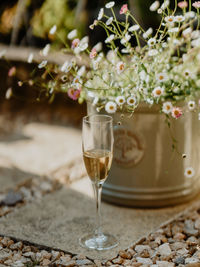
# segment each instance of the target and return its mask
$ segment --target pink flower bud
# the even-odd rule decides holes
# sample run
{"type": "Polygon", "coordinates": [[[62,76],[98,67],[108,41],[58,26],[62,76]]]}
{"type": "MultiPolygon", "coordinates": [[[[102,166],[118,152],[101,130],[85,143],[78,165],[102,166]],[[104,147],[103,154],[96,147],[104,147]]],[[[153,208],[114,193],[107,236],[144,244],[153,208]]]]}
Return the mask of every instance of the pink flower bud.
{"type": "Polygon", "coordinates": [[[91,51],[89,57],[90,55],[90,59],[92,59],[96,57],[97,56],[97,52],[96,48],[93,48],[91,51]]]}
{"type": "Polygon", "coordinates": [[[188,7],[188,3],[186,1],[182,1],[178,3],[178,7],[182,8],[180,9],[187,8],[188,7]]]}
{"type": "Polygon", "coordinates": [[[10,68],[8,72],[8,76],[11,77],[15,75],[16,73],[16,67],[14,66],[10,68]]]}
{"type": "Polygon", "coordinates": [[[128,8],[127,4],[125,4],[121,7],[120,12],[120,14],[125,14],[128,10],[128,8]]]}
{"type": "Polygon", "coordinates": [[[70,88],[68,91],[68,95],[71,99],[76,100],[79,98],[81,90],[79,89],[70,88]]]}

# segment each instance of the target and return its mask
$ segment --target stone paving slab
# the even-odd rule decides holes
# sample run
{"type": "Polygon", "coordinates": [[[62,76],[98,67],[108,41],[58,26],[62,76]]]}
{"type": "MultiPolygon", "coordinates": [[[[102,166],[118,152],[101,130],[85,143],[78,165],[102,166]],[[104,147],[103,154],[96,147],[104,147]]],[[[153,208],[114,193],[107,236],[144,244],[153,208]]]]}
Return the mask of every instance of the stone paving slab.
{"type": "Polygon", "coordinates": [[[89,251],[80,247],[78,243],[78,238],[88,232],[93,230],[95,212],[93,199],[81,193],[71,189],[63,188],[63,189],[45,197],[39,202],[30,204],[21,208],[15,212],[0,219],[0,234],[6,236],[10,236],[42,245],[60,249],[76,254],[81,253],[93,259],[105,260],[116,256],[119,250],[127,248],[143,236],[145,236],[156,229],[162,224],[176,215],[191,205],[191,203],[163,209],[147,209],[147,210],[118,207],[103,203],[102,207],[103,223],[105,231],[112,233],[119,239],[120,245],[114,249],[104,252],[89,251]]]}
{"type": "Polygon", "coordinates": [[[81,131],[77,129],[70,127],[64,127],[60,126],[37,123],[28,123],[30,124],[23,125],[19,132],[15,132],[5,137],[1,137],[0,142],[0,159],[5,158],[9,160],[15,167],[27,172],[31,172],[40,175],[46,174],[74,159],[81,155],[81,131]]]}
{"type": "Polygon", "coordinates": [[[26,180],[38,177],[38,176],[33,173],[21,170],[14,165],[12,163],[8,158],[2,157],[0,155],[0,192],[4,192],[6,191],[15,189],[16,186],[25,182],[26,180]]]}

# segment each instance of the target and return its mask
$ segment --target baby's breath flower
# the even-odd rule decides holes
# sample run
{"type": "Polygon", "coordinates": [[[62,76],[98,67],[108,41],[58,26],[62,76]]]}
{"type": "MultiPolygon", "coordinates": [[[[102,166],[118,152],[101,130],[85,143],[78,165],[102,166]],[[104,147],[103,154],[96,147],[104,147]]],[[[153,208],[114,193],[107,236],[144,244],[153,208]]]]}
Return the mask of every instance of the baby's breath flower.
{"type": "Polygon", "coordinates": [[[192,178],[195,174],[195,170],[191,167],[187,167],[185,170],[184,174],[186,178],[192,178]]]}
{"type": "Polygon", "coordinates": [[[153,29],[150,27],[147,31],[143,33],[143,38],[146,39],[153,33],[153,29]]]}
{"type": "Polygon", "coordinates": [[[181,15],[178,15],[174,17],[175,22],[178,22],[179,23],[184,21],[185,19],[185,17],[181,15]]]}
{"type": "Polygon", "coordinates": [[[115,102],[111,101],[110,101],[106,103],[105,108],[105,109],[107,113],[111,113],[111,114],[116,112],[117,108],[117,106],[115,102]]]}
{"type": "Polygon", "coordinates": [[[113,21],[113,17],[111,17],[106,21],[106,25],[110,25],[113,21]]]}
{"type": "Polygon", "coordinates": [[[99,12],[97,20],[101,20],[103,18],[104,14],[104,8],[101,8],[99,12]]]}
{"type": "Polygon", "coordinates": [[[178,107],[173,107],[172,112],[172,118],[173,116],[176,120],[177,119],[183,114],[182,110],[178,107]]]}
{"type": "Polygon", "coordinates": [[[6,99],[10,99],[12,95],[12,88],[11,87],[7,89],[5,96],[6,99]]]}
{"type": "Polygon", "coordinates": [[[33,59],[33,53],[30,53],[27,60],[28,63],[32,63],[33,59]]]}
{"type": "Polygon", "coordinates": [[[80,42],[81,41],[77,38],[73,40],[71,46],[72,49],[75,49],[77,46],[78,48],[78,46],[80,42]]]}
{"type": "Polygon", "coordinates": [[[47,64],[47,60],[45,60],[41,62],[38,66],[39,69],[44,68],[47,64]]]}
{"type": "Polygon", "coordinates": [[[147,43],[148,43],[149,46],[154,46],[156,43],[156,39],[154,38],[150,38],[147,43]]]}
{"type": "Polygon", "coordinates": [[[185,69],[187,70],[184,70],[183,75],[184,73],[184,76],[188,79],[191,75],[191,71],[189,69],[185,69]]]}
{"type": "Polygon", "coordinates": [[[200,30],[196,30],[191,33],[191,38],[194,39],[200,38],[200,30]]]}
{"type": "Polygon", "coordinates": [[[65,61],[63,65],[62,65],[60,69],[62,71],[60,72],[65,72],[66,73],[70,71],[72,67],[72,63],[68,61],[65,61]]]}
{"type": "Polygon", "coordinates": [[[188,109],[192,111],[193,110],[195,109],[196,105],[195,101],[190,100],[189,102],[188,100],[188,109]]]}
{"type": "Polygon", "coordinates": [[[164,82],[168,80],[168,77],[166,73],[162,72],[163,73],[159,73],[156,75],[156,79],[160,82],[164,82]]]}
{"type": "Polygon", "coordinates": [[[116,67],[118,75],[119,74],[123,72],[125,67],[125,63],[121,61],[119,62],[118,62],[116,67]]]}
{"type": "Polygon", "coordinates": [[[152,49],[148,51],[148,56],[156,56],[158,54],[158,50],[156,49],[152,49]]]}
{"type": "Polygon", "coordinates": [[[168,101],[169,102],[164,102],[162,107],[162,111],[166,114],[172,113],[171,112],[173,107],[172,103],[168,101]]]}
{"type": "Polygon", "coordinates": [[[5,48],[4,50],[0,51],[0,57],[1,59],[4,55],[5,57],[5,55],[7,51],[5,48]]]}
{"type": "Polygon", "coordinates": [[[126,44],[131,38],[131,37],[127,32],[123,38],[122,38],[120,42],[122,43],[120,44],[126,44]]]}
{"type": "Polygon", "coordinates": [[[200,45],[200,38],[196,39],[192,41],[191,42],[192,47],[199,47],[200,45]]]}
{"type": "Polygon", "coordinates": [[[169,0],[164,0],[164,2],[161,6],[161,9],[164,10],[169,6],[170,2],[169,0]]]}
{"type": "Polygon", "coordinates": [[[164,88],[159,86],[157,87],[152,91],[152,95],[157,98],[161,97],[164,93],[164,88]]]}
{"type": "Polygon", "coordinates": [[[55,25],[53,25],[50,30],[49,33],[50,35],[54,35],[57,29],[57,26],[55,25]]]}
{"type": "Polygon", "coordinates": [[[43,48],[42,53],[43,56],[47,56],[50,50],[50,44],[48,44],[43,48]]]}
{"type": "Polygon", "coordinates": [[[163,11],[160,7],[157,11],[158,14],[162,14],[163,11]]]}
{"type": "Polygon", "coordinates": [[[66,82],[68,78],[67,75],[63,75],[62,77],[61,75],[61,80],[62,82],[66,82]]]}
{"type": "Polygon", "coordinates": [[[108,37],[107,38],[105,41],[105,43],[109,43],[113,41],[115,37],[115,36],[116,35],[112,34],[108,37]]]}
{"type": "Polygon", "coordinates": [[[95,48],[97,52],[100,52],[102,49],[102,42],[98,42],[93,48],[94,50],[95,48]]]}
{"type": "Polygon", "coordinates": [[[136,25],[131,26],[131,27],[127,30],[131,32],[138,31],[140,28],[140,26],[136,24],[136,25]]]}
{"type": "Polygon", "coordinates": [[[194,11],[190,11],[185,13],[185,17],[186,19],[195,18],[196,14],[194,11]]]}
{"type": "Polygon", "coordinates": [[[90,53],[89,55],[90,59],[92,59],[96,57],[97,55],[97,53],[96,48],[93,48],[90,53]]]}
{"type": "Polygon", "coordinates": [[[109,2],[104,6],[108,9],[112,8],[115,4],[115,2],[113,1],[109,2]]]}
{"type": "Polygon", "coordinates": [[[75,29],[71,31],[70,31],[67,36],[68,39],[70,40],[74,39],[77,35],[77,30],[75,29]]]}
{"type": "Polygon", "coordinates": [[[84,64],[83,66],[80,66],[82,67],[78,70],[77,74],[79,77],[83,76],[86,70],[86,68],[84,64]]]}
{"type": "Polygon", "coordinates": [[[183,36],[186,37],[190,36],[190,35],[192,32],[192,28],[189,27],[185,29],[182,33],[183,36]]]}
{"type": "Polygon", "coordinates": [[[155,11],[159,8],[160,4],[159,1],[156,1],[152,3],[149,9],[151,10],[149,11],[155,11]]]}
{"type": "Polygon", "coordinates": [[[124,104],[125,102],[125,97],[123,96],[118,96],[118,98],[117,96],[115,100],[116,102],[119,106],[120,106],[124,104]]]}
{"type": "Polygon", "coordinates": [[[136,98],[133,96],[129,96],[127,100],[127,104],[130,106],[135,106],[137,102],[136,98]]]}

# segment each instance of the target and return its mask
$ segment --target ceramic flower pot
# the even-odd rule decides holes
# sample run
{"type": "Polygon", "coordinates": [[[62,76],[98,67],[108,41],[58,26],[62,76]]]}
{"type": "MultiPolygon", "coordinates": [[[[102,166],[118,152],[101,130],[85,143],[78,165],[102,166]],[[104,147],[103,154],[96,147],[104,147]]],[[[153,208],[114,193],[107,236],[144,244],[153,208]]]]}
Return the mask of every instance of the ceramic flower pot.
{"type": "MultiPolygon", "coordinates": [[[[141,207],[157,207],[173,205],[184,202],[192,198],[199,192],[200,160],[200,149],[199,145],[200,139],[200,123],[198,119],[198,114],[194,112],[186,112],[180,118],[171,120],[171,125],[170,130],[165,121],[165,116],[159,112],[156,106],[150,107],[140,105],[136,110],[131,119],[127,113],[122,121],[118,112],[113,115],[114,123],[114,135],[115,139],[114,148],[114,153],[112,167],[107,180],[104,185],[103,192],[103,199],[110,202],[122,205],[141,207]],[[177,151],[172,149],[172,135],[176,139],[177,151]],[[121,125],[117,124],[121,120],[121,125]]],[[[96,109],[92,104],[88,102],[88,114],[97,113],[96,109]]]]}

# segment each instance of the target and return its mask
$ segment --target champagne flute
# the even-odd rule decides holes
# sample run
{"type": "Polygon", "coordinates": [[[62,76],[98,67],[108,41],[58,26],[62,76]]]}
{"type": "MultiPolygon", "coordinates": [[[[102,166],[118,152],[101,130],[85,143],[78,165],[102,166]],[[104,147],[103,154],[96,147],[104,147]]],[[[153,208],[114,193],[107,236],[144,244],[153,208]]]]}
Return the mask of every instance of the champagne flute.
{"type": "Polygon", "coordinates": [[[101,200],[102,186],[108,175],[111,166],[113,154],[113,144],[114,140],[113,135],[113,120],[111,116],[105,115],[91,115],[83,118],[82,133],[82,139],[83,157],[86,169],[93,186],[96,203],[96,229],[94,234],[88,234],[78,240],[82,246],[90,249],[103,250],[109,249],[115,247],[118,243],[115,237],[109,234],[102,233],[101,220],[101,216],[100,212],[101,200]]]}

